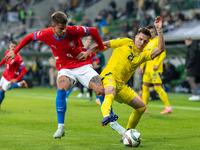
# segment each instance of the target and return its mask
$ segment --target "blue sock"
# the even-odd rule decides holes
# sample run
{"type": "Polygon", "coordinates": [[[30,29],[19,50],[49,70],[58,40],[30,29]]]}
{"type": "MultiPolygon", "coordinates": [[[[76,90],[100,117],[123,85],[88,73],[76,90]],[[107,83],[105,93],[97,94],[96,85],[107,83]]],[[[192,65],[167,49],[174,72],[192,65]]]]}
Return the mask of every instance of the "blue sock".
{"type": "Polygon", "coordinates": [[[64,124],[65,114],[67,106],[65,98],[66,94],[66,91],[64,90],[57,90],[56,104],[57,114],[57,118],[58,124],[64,124]]]}
{"type": "Polygon", "coordinates": [[[16,83],[12,85],[9,90],[13,88],[14,88],[18,87],[18,83],[16,83]]]}
{"type": "Polygon", "coordinates": [[[99,98],[95,92],[96,99],[98,99],[99,98]]]}
{"type": "Polygon", "coordinates": [[[104,100],[105,95],[100,96],[98,98],[100,99],[100,103],[102,106],[102,104],[104,100]]]}
{"type": "Polygon", "coordinates": [[[0,106],[4,98],[5,94],[6,93],[0,90],[0,106]]]}
{"type": "Polygon", "coordinates": [[[72,91],[73,87],[69,89],[66,93],[66,97],[64,98],[68,99],[69,96],[72,91]]]}
{"type": "MultiPolygon", "coordinates": [[[[102,104],[104,100],[105,95],[100,96],[98,98],[100,99],[100,103],[102,106],[102,104]]],[[[112,105],[111,108],[110,114],[114,114],[112,105]]]]}

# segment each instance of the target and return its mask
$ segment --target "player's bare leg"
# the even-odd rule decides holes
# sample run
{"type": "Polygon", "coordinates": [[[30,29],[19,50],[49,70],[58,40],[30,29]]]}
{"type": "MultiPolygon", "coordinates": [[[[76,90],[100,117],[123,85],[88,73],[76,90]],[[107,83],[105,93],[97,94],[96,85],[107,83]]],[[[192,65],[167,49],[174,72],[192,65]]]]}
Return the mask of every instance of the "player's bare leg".
{"type": "Polygon", "coordinates": [[[93,90],[97,95],[98,96],[104,95],[104,91],[101,79],[99,75],[95,76],[90,80],[89,84],[89,88],[93,90]]]}
{"type": "Polygon", "coordinates": [[[70,78],[69,78],[66,76],[60,76],[57,80],[57,85],[58,89],[57,92],[56,105],[57,113],[58,127],[57,131],[54,133],[53,137],[56,138],[60,138],[64,136],[65,136],[65,127],[64,122],[66,109],[67,107],[65,98],[66,96],[66,91],[68,91],[69,90],[71,86],[71,82],[70,78]]]}

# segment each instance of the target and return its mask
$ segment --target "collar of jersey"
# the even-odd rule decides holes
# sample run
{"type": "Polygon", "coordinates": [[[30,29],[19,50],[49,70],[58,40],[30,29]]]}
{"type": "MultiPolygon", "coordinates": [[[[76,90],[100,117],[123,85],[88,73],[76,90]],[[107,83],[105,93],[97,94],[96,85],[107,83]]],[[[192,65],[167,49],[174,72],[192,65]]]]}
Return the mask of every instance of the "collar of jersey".
{"type": "Polygon", "coordinates": [[[57,38],[54,34],[53,36],[56,40],[61,41],[66,37],[66,32],[65,34],[61,39],[57,38]]]}
{"type": "Polygon", "coordinates": [[[133,51],[137,53],[137,54],[142,52],[142,50],[137,49],[134,43],[134,46],[133,51]]]}

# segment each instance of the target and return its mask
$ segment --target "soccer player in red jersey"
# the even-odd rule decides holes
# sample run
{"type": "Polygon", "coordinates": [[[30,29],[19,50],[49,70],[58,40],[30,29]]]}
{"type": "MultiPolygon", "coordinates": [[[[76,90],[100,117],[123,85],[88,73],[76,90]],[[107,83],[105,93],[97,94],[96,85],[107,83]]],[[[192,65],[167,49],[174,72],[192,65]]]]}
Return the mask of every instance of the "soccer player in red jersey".
{"type": "MultiPolygon", "coordinates": [[[[0,106],[4,98],[5,91],[16,87],[20,87],[25,86],[26,88],[28,87],[26,82],[23,79],[21,82],[17,82],[27,73],[27,71],[24,64],[22,57],[21,58],[20,54],[17,54],[15,58],[10,61],[8,61],[4,58],[0,63],[0,66],[4,64],[5,64],[5,70],[2,77],[1,76],[0,85],[0,106]],[[19,73],[19,68],[21,71],[21,73],[19,73]]],[[[17,42],[13,41],[11,41],[9,47],[9,51],[8,49],[5,53],[5,55],[11,51],[13,51],[17,46],[17,42]]]]}
{"type": "MultiPolygon", "coordinates": [[[[91,41],[92,43],[92,38],[89,36],[88,36],[83,39],[84,47],[87,51],[88,50],[90,49],[91,41]]],[[[93,68],[95,69],[94,67],[98,65],[100,62],[97,56],[96,57],[96,52],[95,52],[91,54],[90,53],[90,57],[92,60],[93,64],[93,68]]],[[[80,85],[80,93],[76,96],[79,98],[85,97],[84,96],[84,87],[81,83],[80,85]]],[[[88,97],[91,101],[92,99],[92,91],[93,90],[89,89],[87,91],[86,97],[88,97]]],[[[66,95],[66,99],[68,97],[70,93],[67,93],[66,95]]],[[[70,89],[69,91],[71,91],[70,89]]]]}
{"type": "Polygon", "coordinates": [[[58,128],[53,137],[56,138],[60,138],[65,135],[64,124],[65,115],[66,109],[66,101],[65,99],[66,93],[75,83],[77,79],[85,86],[95,91],[96,95],[104,95],[104,90],[102,84],[101,79],[97,72],[92,68],[92,61],[90,57],[85,60],[79,60],[76,58],[79,53],[84,53],[85,49],[83,49],[83,45],[81,39],[83,37],[91,35],[97,44],[99,49],[101,50],[105,49],[101,39],[96,28],[80,26],[67,26],[68,19],[64,13],[58,11],[52,14],[51,18],[52,22],[52,26],[46,29],[36,32],[30,34],[25,37],[14,51],[10,52],[6,55],[5,59],[13,59],[18,51],[33,40],[38,40],[49,45],[56,59],[56,67],[58,71],[57,84],[57,89],[56,106],[57,112],[58,128]]]}

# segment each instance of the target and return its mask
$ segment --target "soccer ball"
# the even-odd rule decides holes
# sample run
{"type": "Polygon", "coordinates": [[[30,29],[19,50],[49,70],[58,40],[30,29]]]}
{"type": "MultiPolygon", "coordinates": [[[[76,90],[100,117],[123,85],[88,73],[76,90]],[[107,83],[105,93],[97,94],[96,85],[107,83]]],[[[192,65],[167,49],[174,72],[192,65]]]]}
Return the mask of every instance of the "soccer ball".
{"type": "Polygon", "coordinates": [[[142,141],[141,135],[138,131],[134,129],[129,129],[131,130],[127,130],[124,135],[123,138],[123,142],[126,147],[138,147],[140,145],[141,139],[142,141]]]}

